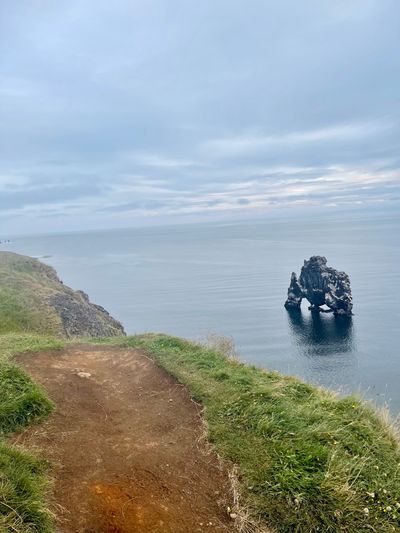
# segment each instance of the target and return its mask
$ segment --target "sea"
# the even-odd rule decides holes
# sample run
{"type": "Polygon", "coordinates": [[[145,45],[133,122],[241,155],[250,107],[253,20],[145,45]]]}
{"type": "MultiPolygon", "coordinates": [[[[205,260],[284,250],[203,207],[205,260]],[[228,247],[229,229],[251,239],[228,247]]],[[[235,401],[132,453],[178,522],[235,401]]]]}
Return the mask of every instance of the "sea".
{"type": "Polygon", "coordinates": [[[308,382],[333,389],[341,394],[356,393],[381,406],[388,407],[395,417],[400,413],[400,355],[399,351],[400,313],[400,218],[393,216],[364,217],[359,218],[289,219],[202,223],[16,237],[0,248],[36,257],[56,268],[61,279],[69,286],[86,291],[93,302],[101,305],[122,322],[128,334],[160,332],[202,341],[213,335],[231,337],[241,360],[252,364],[302,378],[308,382]],[[305,301],[300,314],[289,314],[284,307],[291,271],[299,273],[304,260],[312,255],[325,255],[330,266],[346,272],[350,276],[354,305],[354,316],[349,320],[329,314],[311,314],[305,301]]]}

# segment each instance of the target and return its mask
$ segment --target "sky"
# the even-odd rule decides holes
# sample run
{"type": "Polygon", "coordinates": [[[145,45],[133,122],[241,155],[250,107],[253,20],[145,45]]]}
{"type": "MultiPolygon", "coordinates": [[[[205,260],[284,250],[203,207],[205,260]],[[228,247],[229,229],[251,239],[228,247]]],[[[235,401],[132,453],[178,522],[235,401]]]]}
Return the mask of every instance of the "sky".
{"type": "Polygon", "coordinates": [[[268,216],[364,209],[399,210],[400,198],[400,2],[394,0],[116,0],[0,0],[0,234],[33,233],[268,216]]]}

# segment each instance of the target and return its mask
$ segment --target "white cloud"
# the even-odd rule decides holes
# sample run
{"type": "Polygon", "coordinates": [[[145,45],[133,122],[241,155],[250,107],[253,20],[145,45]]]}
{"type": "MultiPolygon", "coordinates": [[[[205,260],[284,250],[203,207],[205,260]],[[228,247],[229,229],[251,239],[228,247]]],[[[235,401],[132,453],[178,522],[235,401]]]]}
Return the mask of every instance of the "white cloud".
{"type": "MultiPolygon", "coordinates": [[[[171,214],[194,212],[199,213],[203,212],[240,209],[248,212],[256,208],[276,207],[291,205],[324,205],[333,206],[348,201],[366,203],[369,198],[375,201],[378,189],[381,196],[385,187],[394,187],[400,184],[400,171],[386,170],[371,172],[362,168],[357,169],[341,166],[320,169],[312,168],[312,175],[308,174],[305,168],[294,168],[277,178],[272,179],[268,173],[255,179],[222,183],[192,185],[188,188],[173,188],[163,181],[148,180],[140,176],[125,177],[113,183],[98,194],[87,193],[83,196],[70,201],[50,202],[46,204],[27,205],[20,209],[9,210],[8,214],[22,213],[56,213],[64,216],[88,213],[95,213],[106,206],[109,212],[118,212],[121,206],[132,205],[127,211],[148,216],[160,216],[171,214]]],[[[6,187],[11,181],[3,176],[0,180],[0,185],[6,187]]]]}
{"type": "Polygon", "coordinates": [[[140,166],[162,168],[183,168],[198,165],[198,163],[192,160],[175,158],[166,157],[156,153],[152,153],[140,152],[133,151],[123,154],[123,158],[131,162],[140,166]]]}
{"type": "Polygon", "coordinates": [[[16,175],[0,175],[0,191],[16,191],[24,188],[28,185],[29,181],[28,177],[16,175]]]}
{"type": "Polygon", "coordinates": [[[350,141],[358,140],[376,135],[382,131],[391,128],[388,124],[380,122],[362,122],[360,123],[341,124],[318,129],[298,131],[289,133],[273,135],[251,134],[209,140],[202,144],[202,148],[204,152],[212,156],[219,157],[237,157],[256,154],[263,151],[276,149],[280,147],[287,147],[301,145],[350,141]]]}

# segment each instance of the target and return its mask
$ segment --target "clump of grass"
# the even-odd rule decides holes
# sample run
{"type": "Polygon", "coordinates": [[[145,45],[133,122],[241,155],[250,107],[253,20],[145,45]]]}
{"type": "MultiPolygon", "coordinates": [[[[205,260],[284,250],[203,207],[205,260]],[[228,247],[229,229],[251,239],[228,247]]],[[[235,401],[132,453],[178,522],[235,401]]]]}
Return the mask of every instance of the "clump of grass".
{"type": "Polygon", "coordinates": [[[333,393],[304,383],[297,379],[245,365],[227,358],[218,351],[180,339],[159,335],[145,335],[118,340],[122,345],[143,349],[168,371],[188,387],[194,397],[203,403],[210,439],[221,456],[234,462],[239,468],[239,480],[242,497],[255,518],[282,533],[344,532],[353,533],[367,532],[386,533],[400,531],[400,453],[399,442],[392,427],[372,408],[356,397],[337,398],[333,393]]]}
{"type": "Polygon", "coordinates": [[[42,418],[48,415],[53,405],[42,388],[38,385],[18,366],[9,362],[12,356],[18,353],[29,351],[60,348],[63,344],[63,340],[31,334],[8,333],[0,336],[0,531],[23,533],[46,533],[52,531],[52,519],[44,504],[44,497],[46,489],[46,465],[26,452],[6,443],[5,439],[6,435],[42,418]]]}
{"type": "Polygon", "coordinates": [[[23,451],[0,442],[0,532],[35,533],[49,533],[53,531],[51,514],[43,505],[43,496],[47,489],[46,473],[47,467],[44,462],[23,451]]]}
{"type": "Polygon", "coordinates": [[[0,365],[0,436],[30,424],[34,420],[36,421],[45,417],[51,412],[53,405],[41,387],[32,381],[32,380],[19,366],[4,363],[0,365]]]}
{"type": "Polygon", "coordinates": [[[220,335],[216,333],[208,333],[202,343],[206,348],[219,352],[223,354],[229,359],[236,361],[240,360],[239,359],[239,355],[237,352],[234,339],[229,336],[220,335]]]}
{"type": "Polygon", "coordinates": [[[52,408],[52,404],[42,387],[34,382],[19,366],[13,364],[9,361],[15,354],[30,351],[61,348],[64,344],[63,340],[31,334],[25,335],[21,334],[12,333],[5,335],[0,335],[0,436],[14,431],[48,415],[52,408]]]}

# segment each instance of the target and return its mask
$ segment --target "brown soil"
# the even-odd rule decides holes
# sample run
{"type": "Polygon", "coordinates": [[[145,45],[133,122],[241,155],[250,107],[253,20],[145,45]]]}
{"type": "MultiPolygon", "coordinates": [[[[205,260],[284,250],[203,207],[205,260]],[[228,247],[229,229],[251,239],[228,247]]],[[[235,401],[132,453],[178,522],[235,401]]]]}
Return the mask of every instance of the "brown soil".
{"type": "Polygon", "coordinates": [[[54,488],[51,506],[57,517],[57,532],[62,533],[84,533],[207,532],[234,531],[234,523],[227,515],[226,509],[231,496],[227,473],[202,437],[204,432],[198,406],[193,403],[183,387],[139,351],[104,347],[80,346],[58,351],[19,356],[18,360],[38,382],[43,384],[56,405],[56,412],[43,424],[30,428],[17,437],[16,441],[31,448],[36,447],[53,465],[54,488]]]}

